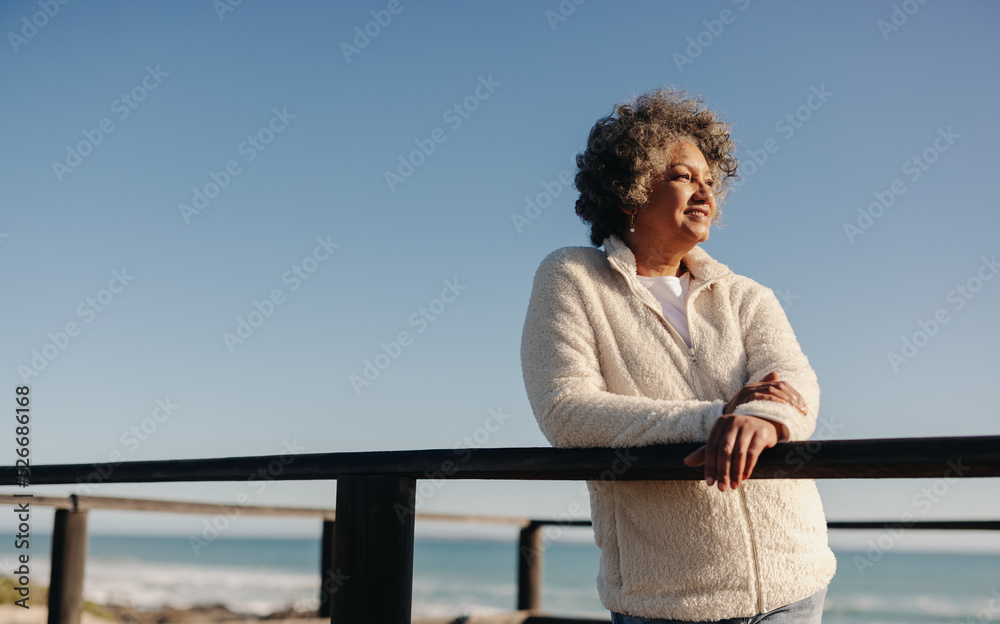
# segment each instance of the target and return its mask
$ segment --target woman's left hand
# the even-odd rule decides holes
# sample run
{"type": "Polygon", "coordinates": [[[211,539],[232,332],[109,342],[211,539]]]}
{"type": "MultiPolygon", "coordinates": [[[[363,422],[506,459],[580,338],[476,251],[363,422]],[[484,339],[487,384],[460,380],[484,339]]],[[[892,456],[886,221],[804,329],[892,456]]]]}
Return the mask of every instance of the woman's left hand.
{"type": "Polygon", "coordinates": [[[779,432],[774,422],[756,416],[737,414],[724,414],[713,425],[707,444],[699,448],[684,459],[685,465],[694,466],[705,464],[705,477],[708,487],[716,484],[721,493],[731,486],[734,490],[744,480],[748,479],[754,468],[761,450],[777,445],[779,432]]]}

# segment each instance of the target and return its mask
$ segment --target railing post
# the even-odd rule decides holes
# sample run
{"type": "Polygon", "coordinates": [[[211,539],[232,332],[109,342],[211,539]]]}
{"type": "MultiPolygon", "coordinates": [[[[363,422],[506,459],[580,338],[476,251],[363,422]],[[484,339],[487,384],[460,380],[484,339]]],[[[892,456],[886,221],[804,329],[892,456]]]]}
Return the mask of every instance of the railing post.
{"type": "Polygon", "coordinates": [[[542,524],[533,520],[520,531],[518,554],[518,585],[517,610],[536,610],[541,608],[544,558],[544,552],[542,540],[542,524]]]}
{"type": "Polygon", "coordinates": [[[332,624],[410,624],[412,594],[414,515],[416,480],[410,477],[376,475],[372,476],[342,476],[337,479],[337,517],[335,530],[334,569],[336,588],[331,595],[332,610],[331,619],[332,624]]]}
{"type": "Polygon", "coordinates": [[[338,578],[334,572],[334,549],[335,521],[324,519],[322,531],[320,576],[321,580],[319,612],[319,618],[330,618],[332,614],[331,603],[331,597],[334,590],[339,587],[336,582],[338,578]]]}
{"type": "Polygon", "coordinates": [[[84,605],[83,596],[84,572],[87,548],[87,512],[64,509],[56,509],[52,541],[50,585],[48,603],[48,624],[80,624],[84,605]]]}

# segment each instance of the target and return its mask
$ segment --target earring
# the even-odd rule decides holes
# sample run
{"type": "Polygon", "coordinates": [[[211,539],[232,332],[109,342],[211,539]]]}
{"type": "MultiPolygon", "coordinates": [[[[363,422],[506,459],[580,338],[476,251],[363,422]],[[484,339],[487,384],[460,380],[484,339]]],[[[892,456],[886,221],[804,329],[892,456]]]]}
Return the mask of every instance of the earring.
{"type": "Polygon", "coordinates": [[[630,234],[635,232],[634,223],[636,212],[631,213],[631,214],[630,226],[629,230],[630,234]]]}

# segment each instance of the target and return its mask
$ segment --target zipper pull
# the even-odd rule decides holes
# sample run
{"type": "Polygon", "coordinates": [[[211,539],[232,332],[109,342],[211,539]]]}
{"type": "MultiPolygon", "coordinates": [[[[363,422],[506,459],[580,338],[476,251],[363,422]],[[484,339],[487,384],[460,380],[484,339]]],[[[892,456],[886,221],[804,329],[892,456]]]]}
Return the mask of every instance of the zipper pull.
{"type": "Polygon", "coordinates": [[[692,364],[696,366],[700,363],[696,355],[694,347],[690,347],[689,350],[689,355],[691,359],[692,364]]]}

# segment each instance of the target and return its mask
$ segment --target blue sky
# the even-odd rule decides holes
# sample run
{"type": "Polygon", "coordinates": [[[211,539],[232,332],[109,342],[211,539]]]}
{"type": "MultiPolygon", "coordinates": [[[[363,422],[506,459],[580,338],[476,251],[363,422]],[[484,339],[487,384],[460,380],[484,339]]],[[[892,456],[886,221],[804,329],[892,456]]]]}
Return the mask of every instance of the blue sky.
{"type": "MultiPolygon", "coordinates": [[[[586,229],[574,214],[573,161],[591,126],[614,102],[665,84],[700,94],[733,125],[745,177],[705,247],[717,259],[777,291],[822,387],[820,437],[863,438],[996,434],[995,382],[1000,279],[994,280],[999,220],[991,182],[997,169],[999,8],[988,2],[611,2],[469,3],[411,2],[243,2],[226,13],[207,1],[168,3],[68,3],[47,17],[38,2],[6,2],[0,9],[2,57],[0,230],[2,374],[9,397],[26,377],[33,396],[32,460],[41,463],[217,457],[281,453],[285,442],[313,452],[495,446],[544,446],[523,391],[517,346],[535,267],[550,250],[587,243],[586,229]],[[375,359],[385,367],[368,385],[351,382],[375,359]]],[[[931,481],[821,482],[829,518],[997,518],[1000,514],[992,480],[953,484],[930,506],[919,496],[931,481]]],[[[420,511],[553,516],[586,502],[577,483],[452,482],[433,489],[420,511]]],[[[233,502],[246,483],[95,486],[93,494],[233,502]]],[[[91,519],[93,531],[194,532],[201,517],[136,517],[107,512],[91,519]]],[[[275,483],[253,497],[253,503],[322,506],[335,502],[333,482],[275,483]]],[[[315,532],[315,525],[241,519],[231,534],[315,532]]],[[[34,492],[67,495],[72,487],[37,487],[34,492]]]]}

